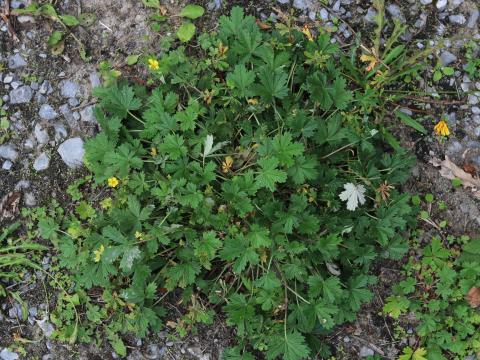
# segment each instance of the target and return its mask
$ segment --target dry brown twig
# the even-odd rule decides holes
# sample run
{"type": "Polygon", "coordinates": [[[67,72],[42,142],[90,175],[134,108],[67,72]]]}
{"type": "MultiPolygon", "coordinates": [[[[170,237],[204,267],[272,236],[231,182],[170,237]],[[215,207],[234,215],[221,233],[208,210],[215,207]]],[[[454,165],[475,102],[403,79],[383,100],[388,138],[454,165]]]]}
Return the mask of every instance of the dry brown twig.
{"type": "Polygon", "coordinates": [[[20,41],[14,29],[10,20],[10,18],[12,15],[10,12],[10,3],[9,5],[10,0],[5,0],[4,4],[4,8],[3,12],[0,12],[0,16],[3,20],[7,27],[9,33],[16,42],[20,41]]]}

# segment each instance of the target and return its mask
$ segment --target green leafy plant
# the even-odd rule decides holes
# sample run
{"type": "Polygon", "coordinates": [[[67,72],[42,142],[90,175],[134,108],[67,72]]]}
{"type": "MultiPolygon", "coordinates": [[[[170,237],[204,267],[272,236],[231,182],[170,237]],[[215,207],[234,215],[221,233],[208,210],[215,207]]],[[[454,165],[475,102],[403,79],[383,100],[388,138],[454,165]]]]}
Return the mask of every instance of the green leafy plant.
{"type": "MultiPolygon", "coordinates": [[[[480,241],[466,236],[457,237],[436,235],[429,237],[422,231],[418,231],[418,238],[429,240],[421,243],[416,239],[412,240],[411,254],[404,268],[404,279],[394,286],[394,294],[388,298],[383,310],[386,315],[404,324],[415,327],[419,345],[419,349],[405,348],[401,359],[463,359],[480,351],[480,339],[476,330],[480,322],[480,317],[476,308],[480,303],[480,270],[477,259],[480,252],[480,241]]],[[[433,197],[430,193],[425,198],[426,214],[420,216],[428,219],[427,223],[440,231],[440,227],[430,217],[433,197]]]]}
{"type": "MultiPolygon", "coordinates": [[[[261,31],[253,16],[247,16],[236,6],[230,16],[221,16],[217,33],[200,35],[198,54],[187,54],[182,45],[161,55],[150,67],[155,86],[152,90],[120,81],[94,92],[100,101],[96,113],[102,132],[86,143],[86,163],[99,187],[108,185],[112,194],[99,204],[90,204],[73,189],[76,213],[54,218],[47,215],[39,219],[39,233],[57,246],[61,265],[71,271],[79,300],[75,306],[92,307],[82,294],[101,287],[105,305],[97,304],[88,319],[101,323],[114,349],[124,354],[118,333],[129,330],[141,336],[162,326],[162,299],[179,293],[187,310],[176,322],[179,335],[195,330],[195,322],[212,322],[212,308],[224,310],[228,324],[237,328],[238,345],[225,352],[225,359],[254,358],[252,351],[263,352],[269,360],[279,357],[290,360],[329,355],[328,345],[321,339],[335,326],[354,319],[359,308],[373,297],[368,287],[376,281],[370,272],[372,263],[383,258],[401,258],[407,250],[403,234],[414,219],[408,195],[398,189],[406,181],[413,159],[403,151],[388,148],[381,140],[375,123],[366,121],[361,105],[364,93],[351,91],[352,84],[333,55],[344,56],[325,33],[312,40],[296,29],[261,31]],[[320,63],[309,55],[323,53],[320,63]]],[[[89,325],[79,325],[76,331],[86,333],[89,325]]]]}

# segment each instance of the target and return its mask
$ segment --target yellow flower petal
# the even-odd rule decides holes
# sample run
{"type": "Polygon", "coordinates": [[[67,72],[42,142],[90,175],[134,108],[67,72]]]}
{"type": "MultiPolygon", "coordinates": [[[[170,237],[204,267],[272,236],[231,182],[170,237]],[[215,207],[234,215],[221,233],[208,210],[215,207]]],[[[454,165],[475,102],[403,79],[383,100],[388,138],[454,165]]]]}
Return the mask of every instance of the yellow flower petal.
{"type": "Polygon", "coordinates": [[[436,133],[441,136],[448,136],[450,135],[450,131],[446,122],[447,121],[441,120],[435,125],[434,129],[435,133],[436,133]]]}
{"type": "Polygon", "coordinates": [[[111,177],[106,181],[108,182],[108,186],[114,188],[119,185],[119,180],[115,177],[111,177]]]}
{"type": "Polygon", "coordinates": [[[148,60],[148,65],[151,70],[155,70],[154,71],[159,69],[159,61],[155,59],[151,58],[149,59],[148,60]]]}

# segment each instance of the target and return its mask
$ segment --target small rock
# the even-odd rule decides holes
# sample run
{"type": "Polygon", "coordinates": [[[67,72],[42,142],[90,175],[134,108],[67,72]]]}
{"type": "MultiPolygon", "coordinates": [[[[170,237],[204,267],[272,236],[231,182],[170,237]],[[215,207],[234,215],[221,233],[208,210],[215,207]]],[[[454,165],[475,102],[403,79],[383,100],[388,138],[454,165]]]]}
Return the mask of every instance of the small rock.
{"type": "Polygon", "coordinates": [[[438,0],[436,4],[437,9],[442,10],[446,8],[447,4],[447,0],[438,0]]]}
{"type": "Polygon", "coordinates": [[[478,8],[476,8],[471,11],[467,25],[468,28],[475,28],[476,25],[480,16],[480,12],[478,8]]]}
{"type": "Polygon", "coordinates": [[[367,11],[367,13],[364,17],[365,21],[369,23],[374,23],[376,22],[375,18],[377,15],[377,13],[375,9],[371,8],[370,7],[367,11]]]}
{"type": "Polygon", "coordinates": [[[50,159],[46,153],[44,152],[42,152],[35,160],[33,166],[33,168],[37,171],[42,171],[48,169],[49,165],[50,159]]]}
{"type": "Polygon", "coordinates": [[[29,86],[25,85],[11,91],[9,95],[10,97],[10,103],[13,104],[20,104],[29,102],[32,99],[33,95],[33,91],[29,86]]]}
{"type": "Polygon", "coordinates": [[[399,6],[395,4],[389,4],[386,9],[389,14],[390,14],[392,18],[400,20],[403,23],[407,22],[406,21],[405,17],[402,12],[399,6]]]}
{"type": "Polygon", "coordinates": [[[55,136],[55,141],[59,142],[60,141],[66,138],[68,135],[67,131],[64,125],[59,123],[55,123],[57,124],[54,124],[55,136]]]}
{"type": "Polygon", "coordinates": [[[371,349],[365,346],[362,346],[361,350],[360,348],[359,356],[362,358],[370,356],[374,356],[375,352],[371,349]]]}
{"type": "Polygon", "coordinates": [[[138,349],[135,349],[128,355],[127,360],[144,360],[145,358],[138,349]]]}
{"type": "Polygon", "coordinates": [[[6,160],[6,162],[5,160],[2,166],[2,169],[7,171],[11,169],[13,165],[13,164],[10,160],[6,160]]]}
{"type": "Polygon", "coordinates": [[[61,82],[60,87],[61,85],[61,89],[60,91],[62,96],[68,98],[73,98],[77,96],[80,90],[79,85],[69,80],[65,80],[61,82]]]}
{"type": "Polygon", "coordinates": [[[55,119],[58,115],[58,114],[53,108],[53,107],[47,104],[43,104],[40,108],[39,113],[39,115],[42,119],[47,120],[51,120],[55,119]]]}
{"type": "Polygon", "coordinates": [[[454,24],[462,25],[466,23],[466,19],[464,15],[460,14],[456,15],[450,15],[449,17],[449,21],[454,24]]]}
{"type": "Polygon", "coordinates": [[[58,152],[66,165],[71,168],[75,168],[81,166],[83,163],[83,158],[85,152],[82,139],[78,137],[74,137],[76,138],[71,138],[62,143],[58,148],[58,152]]]}
{"type": "Polygon", "coordinates": [[[427,5],[431,4],[433,0],[420,0],[421,4],[423,5],[427,5]]]}
{"type": "Polygon", "coordinates": [[[0,353],[0,359],[3,360],[17,360],[19,359],[19,355],[17,353],[13,352],[12,352],[6,348],[4,348],[0,353]]]}
{"type": "Polygon", "coordinates": [[[30,181],[26,180],[20,180],[15,186],[14,188],[16,192],[17,191],[27,189],[31,186],[31,185],[30,181]]]}
{"type": "Polygon", "coordinates": [[[448,51],[443,51],[440,56],[440,59],[443,66],[447,66],[457,60],[457,57],[452,53],[448,51]]]}
{"type": "Polygon", "coordinates": [[[11,83],[13,80],[13,76],[9,74],[10,75],[6,75],[3,80],[4,83],[7,84],[11,83]]]}
{"type": "MultiPolygon", "coordinates": [[[[89,76],[90,83],[92,88],[95,88],[101,85],[101,81],[99,76],[97,72],[92,72],[89,76]]],[[[289,0],[287,0],[288,3],[289,0]]]]}
{"type": "Polygon", "coordinates": [[[23,199],[25,206],[30,207],[35,207],[37,204],[37,202],[34,194],[30,192],[26,192],[28,193],[25,193],[23,199]]]}
{"type": "MultiPolygon", "coordinates": [[[[468,96],[468,103],[471,105],[477,105],[479,102],[479,98],[475,95],[472,94],[468,96]]],[[[0,155],[1,157],[1,153],[0,155]]]]}
{"type": "Polygon", "coordinates": [[[476,106],[475,106],[473,107],[472,108],[472,113],[476,115],[480,114],[480,107],[476,106]]]}
{"type": "Polygon", "coordinates": [[[293,8],[294,7],[300,10],[307,10],[311,5],[310,1],[308,0],[294,0],[293,4],[293,8]]]}
{"type": "Polygon", "coordinates": [[[39,91],[40,93],[45,95],[46,94],[50,94],[53,90],[53,89],[50,84],[48,80],[45,80],[41,85],[39,91]]]}
{"type": "Polygon", "coordinates": [[[277,0],[278,3],[282,4],[286,4],[290,2],[290,0],[277,0]]]}
{"type": "Polygon", "coordinates": [[[0,158],[2,158],[14,162],[16,161],[18,157],[18,153],[14,146],[10,144],[6,144],[4,145],[0,145],[0,158]]]}
{"type": "Polygon", "coordinates": [[[34,134],[36,139],[38,143],[43,145],[44,144],[48,143],[49,139],[49,137],[48,132],[44,129],[43,129],[41,125],[37,123],[35,126],[34,130],[34,134]]]}
{"type": "Polygon", "coordinates": [[[320,11],[320,17],[323,21],[327,21],[329,17],[329,15],[328,11],[324,8],[323,7],[320,11]]]}
{"type": "Polygon", "coordinates": [[[69,98],[68,101],[69,106],[74,107],[78,106],[80,102],[79,101],[77,98],[69,98]]]}
{"type": "Polygon", "coordinates": [[[53,326],[48,320],[49,319],[45,318],[41,320],[36,320],[37,324],[40,328],[44,334],[47,338],[50,338],[55,330],[53,326]]]}
{"type": "Polygon", "coordinates": [[[80,111],[81,120],[85,122],[91,122],[95,123],[97,122],[94,114],[94,106],[92,105],[87,107],[86,107],[80,111]]]}
{"type": "Polygon", "coordinates": [[[166,348],[161,348],[157,345],[156,344],[152,344],[147,347],[147,350],[145,354],[145,357],[150,360],[154,360],[161,359],[164,355],[166,350],[164,349],[166,348]]]}
{"type": "Polygon", "coordinates": [[[9,68],[12,69],[16,69],[27,66],[27,62],[23,59],[21,55],[17,53],[9,58],[8,63],[9,68]]]}

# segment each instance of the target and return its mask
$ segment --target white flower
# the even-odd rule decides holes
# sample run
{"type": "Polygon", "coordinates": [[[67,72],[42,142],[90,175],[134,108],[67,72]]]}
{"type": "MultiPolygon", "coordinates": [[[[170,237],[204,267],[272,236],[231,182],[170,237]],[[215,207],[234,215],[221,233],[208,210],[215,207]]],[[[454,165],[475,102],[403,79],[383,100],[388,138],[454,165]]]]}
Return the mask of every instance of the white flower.
{"type": "Polygon", "coordinates": [[[343,185],[345,189],[339,196],[342,201],[347,201],[347,210],[353,211],[357,208],[359,203],[364,204],[366,200],[364,194],[366,190],[364,186],[360,184],[361,185],[356,185],[352,183],[347,183],[343,185]]]}

